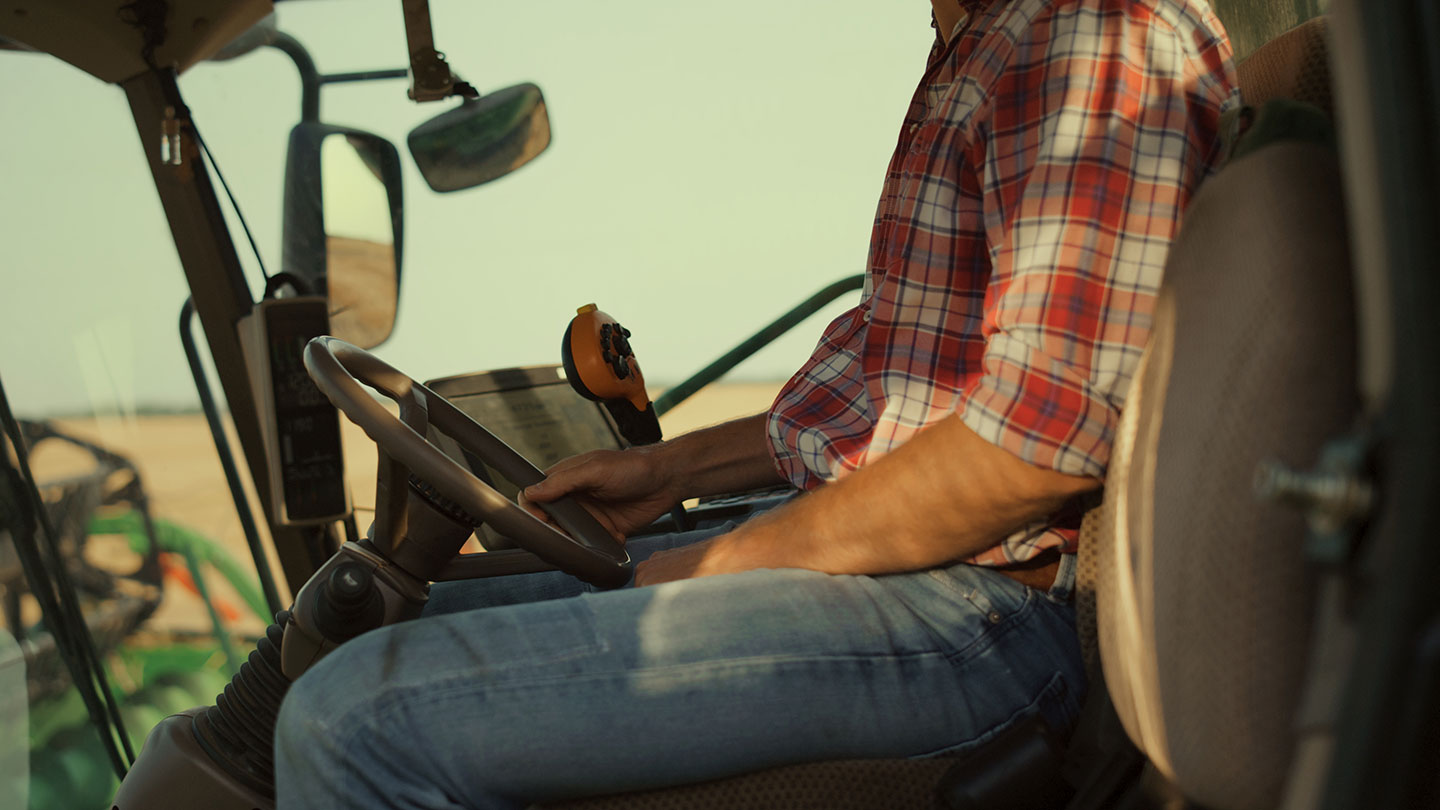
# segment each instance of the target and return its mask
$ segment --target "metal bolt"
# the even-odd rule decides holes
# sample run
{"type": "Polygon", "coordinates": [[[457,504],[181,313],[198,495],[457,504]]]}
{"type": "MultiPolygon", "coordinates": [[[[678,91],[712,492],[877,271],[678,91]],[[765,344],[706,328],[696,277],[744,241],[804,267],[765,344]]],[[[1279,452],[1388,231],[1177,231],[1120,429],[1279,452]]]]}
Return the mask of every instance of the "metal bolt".
{"type": "Polygon", "coordinates": [[[1253,483],[1254,493],[1261,499],[1297,508],[1304,513],[1313,531],[1324,533],[1335,532],[1366,517],[1374,504],[1374,488],[1370,483],[1353,474],[1336,470],[1296,471],[1275,460],[1265,460],[1257,466],[1253,483]]]}
{"type": "Polygon", "coordinates": [[[182,137],[180,124],[174,107],[166,106],[161,124],[160,160],[163,165],[178,166],[183,165],[182,137]]]}

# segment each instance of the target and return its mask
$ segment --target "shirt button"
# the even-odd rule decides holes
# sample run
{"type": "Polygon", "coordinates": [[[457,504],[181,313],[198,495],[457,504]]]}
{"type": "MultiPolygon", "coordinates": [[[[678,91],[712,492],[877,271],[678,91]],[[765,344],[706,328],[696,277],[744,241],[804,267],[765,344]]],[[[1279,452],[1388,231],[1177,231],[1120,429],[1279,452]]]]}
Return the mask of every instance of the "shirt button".
{"type": "Polygon", "coordinates": [[[865,310],[862,315],[862,320],[867,323],[871,321],[872,315],[871,310],[865,310]]]}
{"type": "Polygon", "coordinates": [[[920,127],[920,123],[912,123],[908,129],[911,134],[915,133],[920,127]]]}
{"type": "Polygon", "coordinates": [[[1003,616],[997,611],[992,611],[988,612],[987,618],[990,623],[997,624],[1003,620],[1003,616]]]}

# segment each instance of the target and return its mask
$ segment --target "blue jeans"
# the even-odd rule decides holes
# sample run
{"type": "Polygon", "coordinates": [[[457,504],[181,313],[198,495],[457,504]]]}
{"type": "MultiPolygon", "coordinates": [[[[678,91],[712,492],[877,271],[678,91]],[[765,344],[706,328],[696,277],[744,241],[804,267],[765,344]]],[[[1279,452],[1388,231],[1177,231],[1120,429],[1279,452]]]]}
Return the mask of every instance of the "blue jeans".
{"type": "MultiPolygon", "coordinates": [[[[559,572],[436,585],[426,618],[369,632],[339,648],[293,685],[282,707],[275,743],[279,808],[397,808],[520,808],[537,801],[704,781],[788,763],[845,758],[927,756],[975,747],[1018,719],[1039,711],[1058,730],[1073,723],[1085,685],[1069,593],[1074,577],[1073,556],[1067,555],[1052,590],[1038,593],[994,572],[963,564],[895,576],[832,576],[805,570],[764,570],[598,593],[559,572]]],[[[723,529],[631,539],[633,559],[719,533],[723,529]]]]}

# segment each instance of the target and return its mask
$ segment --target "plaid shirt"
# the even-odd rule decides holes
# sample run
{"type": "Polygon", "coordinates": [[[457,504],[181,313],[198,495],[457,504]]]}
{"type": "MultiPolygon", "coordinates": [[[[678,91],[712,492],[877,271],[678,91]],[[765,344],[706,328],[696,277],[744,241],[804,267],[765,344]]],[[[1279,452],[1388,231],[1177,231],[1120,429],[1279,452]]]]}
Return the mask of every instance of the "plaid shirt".
{"type": "MultiPolygon", "coordinates": [[[[808,489],[862,467],[955,411],[976,434],[1036,466],[1103,479],[1122,402],[1148,333],[1166,255],[1186,203],[1202,179],[1217,168],[1221,110],[1239,100],[1229,46],[1219,22],[1201,0],[1079,0],[974,3],[949,45],[938,39],[908,112],[878,205],[862,301],[828,325],[813,355],[789,381],[771,408],[768,427],[777,469],[797,486],[808,489]]],[[[1030,559],[1046,548],[1074,551],[1079,520],[1054,517],[1018,532],[972,561],[999,566],[1030,559]]]]}

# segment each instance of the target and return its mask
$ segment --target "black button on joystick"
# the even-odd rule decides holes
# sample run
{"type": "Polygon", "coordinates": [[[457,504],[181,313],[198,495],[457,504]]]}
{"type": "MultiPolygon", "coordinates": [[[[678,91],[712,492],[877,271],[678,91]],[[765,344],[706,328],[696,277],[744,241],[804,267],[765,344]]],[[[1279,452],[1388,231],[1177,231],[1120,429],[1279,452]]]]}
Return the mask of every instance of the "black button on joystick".
{"type": "Polygon", "coordinates": [[[337,566],[328,578],[327,584],[329,593],[337,608],[362,606],[367,602],[373,582],[373,576],[368,568],[358,563],[347,562],[337,566]]]}
{"type": "Polygon", "coordinates": [[[342,641],[379,626],[383,619],[383,603],[375,587],[374,574],[370,567],[356,561],[346,561],[338,564],[326,578],[316,601],[313,614],[316,626],[326,637],[336,641],[342,641]]]}

